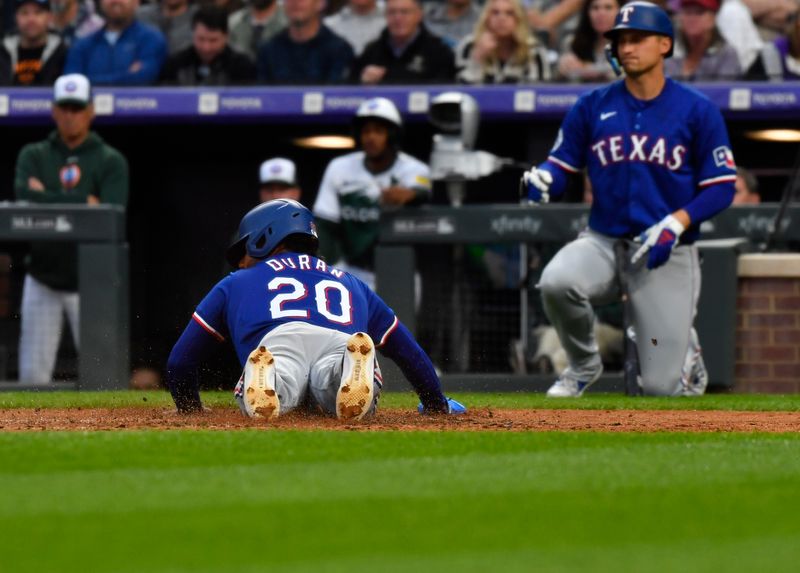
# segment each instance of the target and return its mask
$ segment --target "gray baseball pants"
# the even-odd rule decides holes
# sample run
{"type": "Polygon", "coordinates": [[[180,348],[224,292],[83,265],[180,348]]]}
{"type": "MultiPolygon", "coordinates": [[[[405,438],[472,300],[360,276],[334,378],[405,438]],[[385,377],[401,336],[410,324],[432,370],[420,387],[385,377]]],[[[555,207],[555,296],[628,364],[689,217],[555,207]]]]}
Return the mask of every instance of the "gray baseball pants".
{"type": "MultiPolygon", "coordinates": [[[[632,321],[636,334],[644,394],[649,395],[681,395],[691,366],[686,357],[700,354],[693,328],[701,281],[697,247],[678,245],[665,265],[653,270],[646,269],[646,254],[630,272],[629,285],[632,307],[632,321]]],[[[612,303],[620,298],[613,248],[616,239],[587,229],[575,240],[563,247],[544,269],[539,285],[546,314],[557,332],[568,357],[570,374],[580,380],[590,380],[602,366],[594,333],[595,314],[592,306],[612,303]]],[[[639,245],[631,241],[628,254],[633,254],[639,245]]]]}
{"type": "Polygon", "coordinates": [[[66,313],[76,350],[79,346],[79,312],[80,300],[77,292],[57,291],[40,282],[30,275],[26,275],[24,282],[21,305],[21,333],[19,347],[19,380],[26,383],[41,384],[51,384],[59,345],[62,334],[64,317],[66,313]]]}
{"type": "MultiPolygon", "coordinates": [[[[336,397],[342,376],[345,348],[351,334],[300,322],[290,322],[277,327],[265,335],[259,344],[265,346],[272,354],[275,360],[276,378],[276,389],[281,398],[281,415],[302,406],[308,406],[313,411],[318,408],[327,414],[336,415],[336,397]]],[[[376,358],[376,374],[374,384],[374,400],[372,409],[376,408],[382,385],[380,370],[376,358]]],[[[243,375],[235,389],[234,396],[242,412],[246,414],[242,397],[243,375]]]]}

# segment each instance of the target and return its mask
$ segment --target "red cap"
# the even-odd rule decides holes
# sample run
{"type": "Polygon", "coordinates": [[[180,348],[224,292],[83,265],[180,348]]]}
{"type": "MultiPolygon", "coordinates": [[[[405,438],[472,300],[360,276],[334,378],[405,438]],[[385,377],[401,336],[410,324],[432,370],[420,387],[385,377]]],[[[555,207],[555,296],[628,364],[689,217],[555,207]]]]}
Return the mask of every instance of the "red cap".
{"type": "Polygon", "coordinates": [[[680,0],[680,7],[683,8],[690,6],[696,6],[715,12],[719,12],[721,5],[721,0],[680,0]]]}

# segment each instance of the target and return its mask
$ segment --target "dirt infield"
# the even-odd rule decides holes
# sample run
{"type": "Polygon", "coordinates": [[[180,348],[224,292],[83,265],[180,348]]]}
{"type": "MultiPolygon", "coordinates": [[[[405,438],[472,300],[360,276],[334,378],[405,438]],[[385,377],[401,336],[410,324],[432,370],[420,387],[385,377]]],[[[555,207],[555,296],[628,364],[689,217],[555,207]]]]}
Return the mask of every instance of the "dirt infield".
{"type": "Polygon", "coordinates": [[[237,410],[220,408],[199,415],[181,416],[163,408],[127,407],[128,408],[18,409],[0,410],[0,431],[90,430],[179,429],[235,430],[252,428],[313,430],[390,431],[604,431],[655,432],[800,432],[800,412],[701,411],[683,410],[562,410],[540,409],[519,410],[479,408],[459,417],[433,416],[420,416],[411,410],[383,409],[372,420],[357,422],[343,422],[333,419],[305,414],[292,414],[270,422],[246,419],[237,410]]]}

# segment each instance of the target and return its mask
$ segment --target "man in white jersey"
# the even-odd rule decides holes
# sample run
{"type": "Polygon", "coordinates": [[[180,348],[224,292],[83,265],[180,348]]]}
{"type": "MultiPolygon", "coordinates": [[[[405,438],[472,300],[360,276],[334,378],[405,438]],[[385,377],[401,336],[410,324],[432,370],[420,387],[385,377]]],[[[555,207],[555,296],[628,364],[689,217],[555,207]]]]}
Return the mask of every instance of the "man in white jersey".
{"type": "Polygon", "coordinates": [[[408,205],[426,202],[430,199],[431,189],[428,166],[400,150],[401,115],[389,99],[379,97],[367,100],[359,106],[354,119],[355,133],[360,150],[334,159],[326,169],[313,209],[319,232],[322,254],[328,262],[348,271],[375,289],[374,262],[374,248],[378,238],[381,207],[408,205]]]}

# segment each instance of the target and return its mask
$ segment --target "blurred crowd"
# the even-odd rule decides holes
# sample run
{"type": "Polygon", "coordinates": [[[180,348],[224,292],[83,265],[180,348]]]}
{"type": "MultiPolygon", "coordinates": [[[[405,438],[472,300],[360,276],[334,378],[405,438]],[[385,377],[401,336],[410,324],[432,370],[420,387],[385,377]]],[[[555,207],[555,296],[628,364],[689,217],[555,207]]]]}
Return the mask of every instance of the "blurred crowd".
{"type": "MultiPolygon", "coordinates": [[[[606,58],[604,32],[611,28],[621,0],[440,0],[423,3],[419,0],[106,0],[18,0],[3,1],[4,38],[0,52],[0,85],[29,86],[51,85],[63,73],[82,73],[95,85],[142,86],[159,85],[202,86],[461,83],[466,84],[517,84],[548,81],[569,82],[602,82],[614,77],[606,58]]],[[[667,74],[684,81],[780,80],[800,78],[800,0],[659,0],[673,18],[677,33],[674,57],[667,61],[667,74]]]]}

